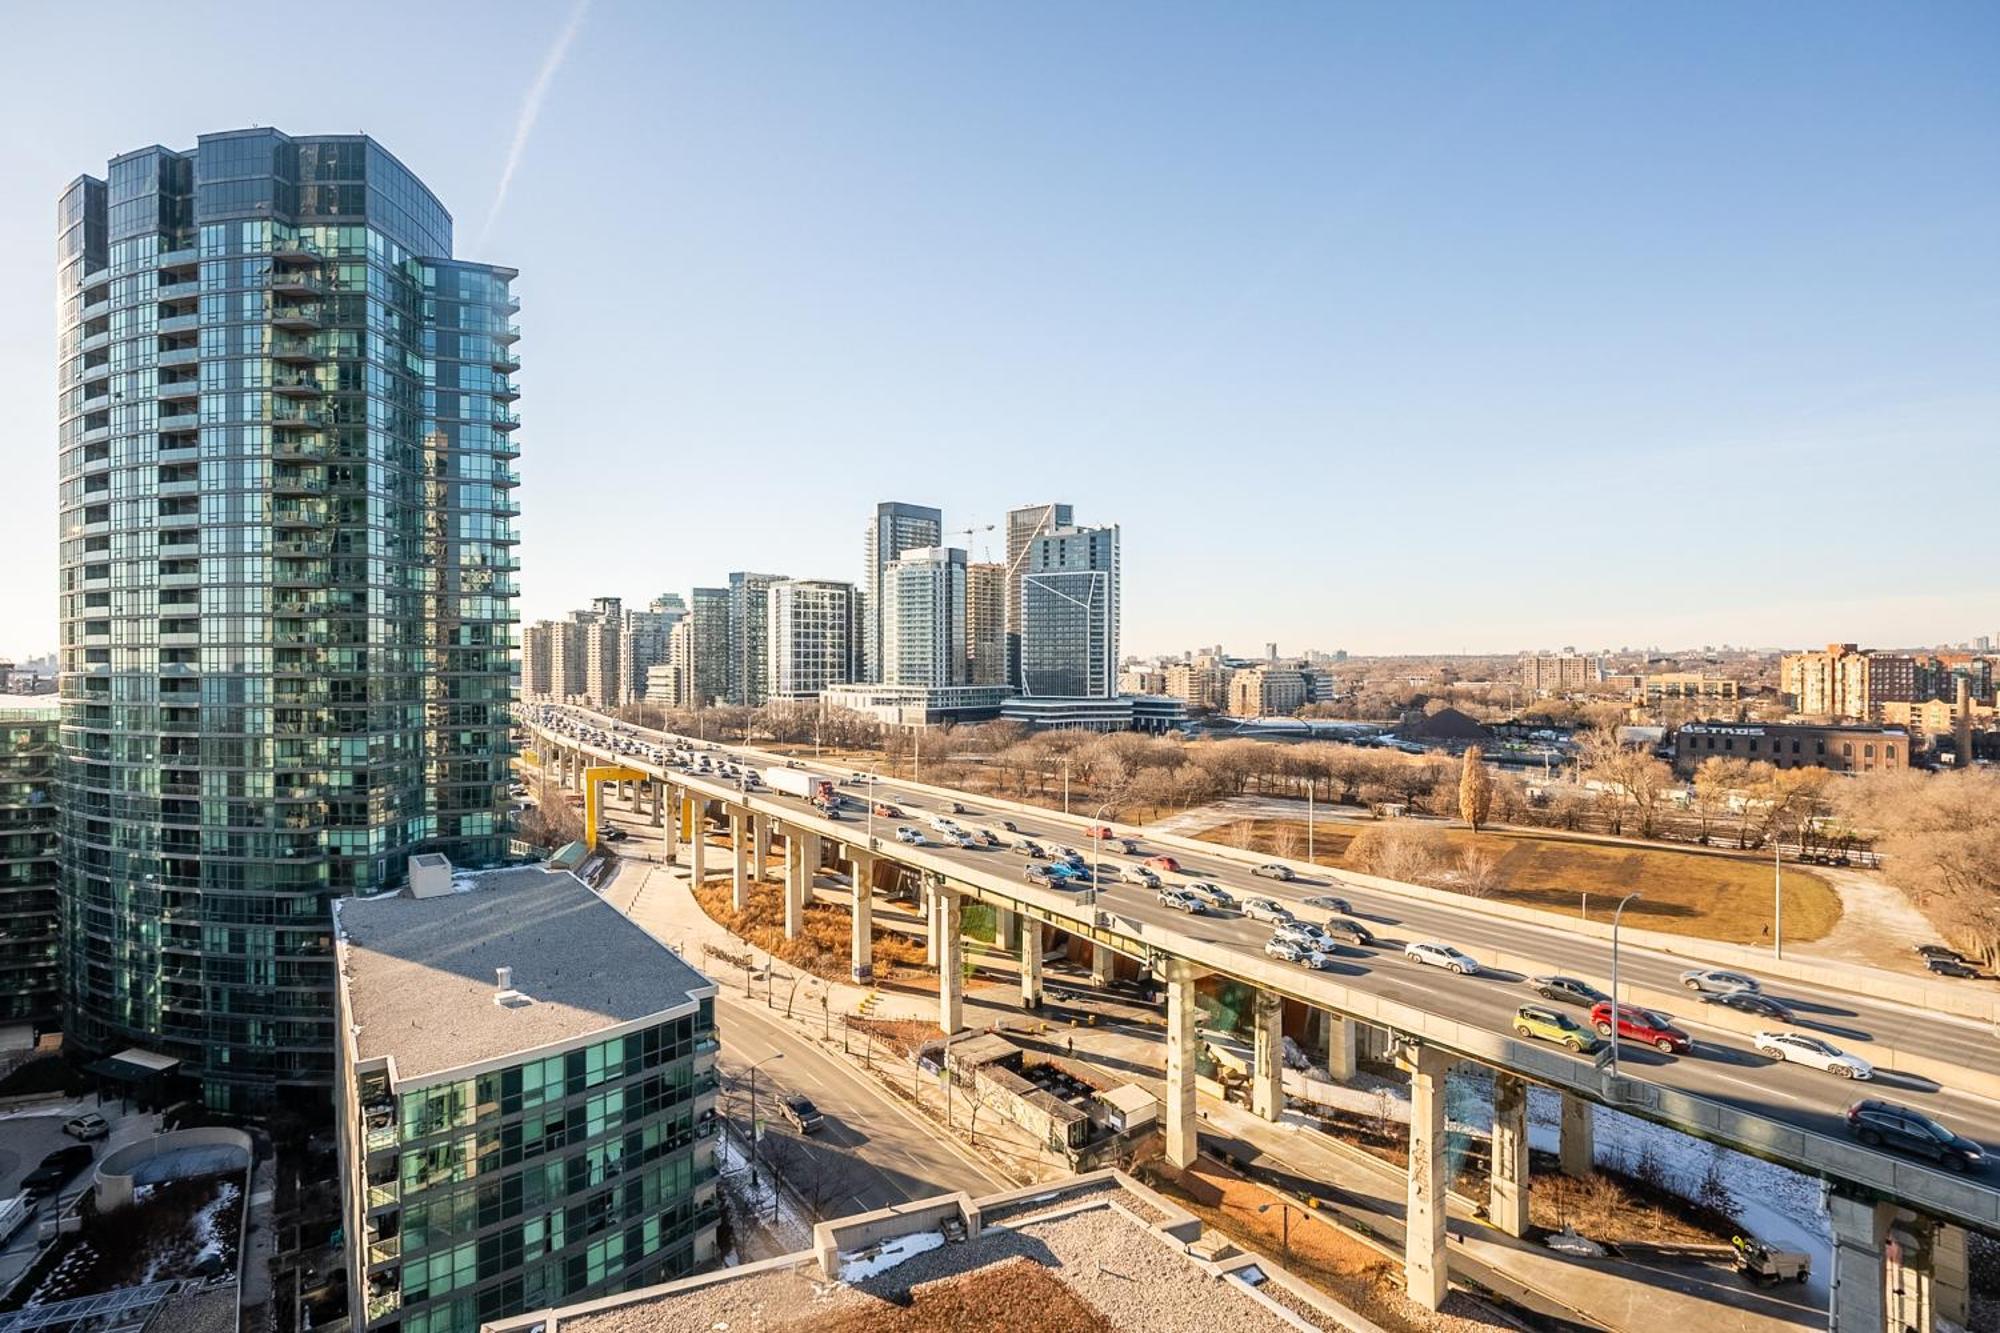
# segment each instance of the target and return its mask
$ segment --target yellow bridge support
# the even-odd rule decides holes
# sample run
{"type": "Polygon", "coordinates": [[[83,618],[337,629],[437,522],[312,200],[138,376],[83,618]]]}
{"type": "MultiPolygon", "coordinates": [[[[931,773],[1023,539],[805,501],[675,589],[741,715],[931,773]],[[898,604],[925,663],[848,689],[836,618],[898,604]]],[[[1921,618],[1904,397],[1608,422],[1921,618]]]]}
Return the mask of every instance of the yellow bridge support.
{"type": "Polygon", "coordinates": [[[650,774],[632,768],[618,765],[601,765],[586,768],[583,773],[585,838],[585,845],[594,851],[597,845],[600,816],[601,783],[608,781],[652,781],[650,774]]]}

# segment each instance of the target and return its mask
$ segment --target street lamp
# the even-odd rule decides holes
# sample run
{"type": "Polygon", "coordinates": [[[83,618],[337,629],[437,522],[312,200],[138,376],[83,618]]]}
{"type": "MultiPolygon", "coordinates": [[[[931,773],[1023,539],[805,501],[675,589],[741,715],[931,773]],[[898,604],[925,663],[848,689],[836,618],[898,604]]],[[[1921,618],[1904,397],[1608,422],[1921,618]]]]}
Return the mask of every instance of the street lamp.
{"type": "Polygon", "coordinates": [[[1282,1227],[1283,1265],[1289,1269],[1289,1215],[1294,1206],[1287,1200],[1281,1199],[1259,1205],[1257,1211],[1261,1214],[1266,1212],[1275,1205],[1281,1209],[1282,1227]]]}
{"type": "Polygon", "coordinates": [[[1619,901],[1613,915],[1611,945],[1611,999],[1610,1016],[1611,1071],[1614,1082],[1619,1076],[1619,1051],[1621,1008],[1619,992],[1619,930],[1622,913],[1628,903],[1640,897],[1638,891],[1628,894],[1619,901]]]}
{"type": "Polygon", "coordinates": [[[1782,856],[1781,840],[1774,836],[1773,841],[1774,885],[1774,927],[1773,936],[1774,958],[1782,959],[1782,856]]]}
{"type": "Polygon", "coordinates": [[[756,1108],[756,1071],[762,1064],[784,1058],[784,1052],[776,1052],[752,1064],[748,1071],[750,1094],[750,1162],[751,1180],[753,1191],[758,1185],[758,1136],[756,1108]]]}
{"type": "Polygon", "coordinates": [[[1098,900],[1101,870],[1101,856],[1103,845],[1106,839],[1098,834],[1105,827],[1103,821],[1110,805],[1108,801],[1097,809],[1090,832],[1093,847],[1092,858],[1092,875],[1089,902],[1094,908],[1098,900]]]}

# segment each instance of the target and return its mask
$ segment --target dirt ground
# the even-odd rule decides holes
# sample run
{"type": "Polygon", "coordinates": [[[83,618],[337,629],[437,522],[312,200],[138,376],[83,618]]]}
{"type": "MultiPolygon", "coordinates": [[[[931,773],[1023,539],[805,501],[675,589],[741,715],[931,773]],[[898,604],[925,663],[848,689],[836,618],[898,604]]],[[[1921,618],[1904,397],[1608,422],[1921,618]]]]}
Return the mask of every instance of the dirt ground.
{"type": "Polygon", "coordinates": [[[1393,1333],[1479,1333],[1509,1327],[1493,1321],[1462,1296],[1454,1292],[1440,1313],[1425,1311],[1403,1296],[1400,1265],[1346,1232],[1301,1215],[1296,1202],[1287,1210],[1276,1205],[1281,1196],[1203,1157],[1177,1180],[1158,1170],[1144,1172],[1148,1183],[1199,1217],[1208,1226],[1245,1246],[1283,1261],[1285,1213],[1290,1212],[1289,1272],[1393,1333]],[[1272,1205],[1267,1213],[1257,1211],[1264,1204],[1272,1205]]]}
{"type": "MultiPolygon", "coordinates": [[[[768,883],[751,886],[748,911],[737,913],[732,906],[732,888],[727,882],[713,881],[694,890],[696,901],[710,918],[757,949],[821,979],[846,981],[849,975],[850,912],[847,907],[808,903],[805,908],[804,930],[795,940],[784,937],[784,900],[781,886],[768,883]]],[[[873,959],[877,981],[935,972],[925,966],[923,943],[906,934],[877,928],[873,933],[873,959]]]]}
{"type": "MultiPolygon", "coordinates": [[[[1604,914],[1618,898],[1636,891],[1643,896],[1627,908],[1623,920],[1634,927],[1739,943],[1768,943],[1772,906],[1772,870],[1766,862],[1660,847],[1593,844],[1514,830],[1482,831],[1436,828],[1452,858],[1474,847],[1496,858],[1499,887],[1485,896],[1491,900],[1562,912],[1604,914]]],[[[1839,895],[1821,876],[1787,865],[1784,875],[1784,920],[1786,940],[1804,943],[1821,939],[1838,924],[1842,909],[1839,895]]],[[[1237,820],[1195,835],[1205,841],[1306,860],[1306,828],[1303,820],[1237,820]]],[[[1353,841],[1366,825],[1328,822],[1314,826],[1313,862],[1358,871],[1346,858],[1353,841]]]]}
{"type": "Polygon", "coordinates": [[[912,1289],[909,1307],[888,1306],[793,1324],[795,1330],[813,1329],[820,1333],[960,1333],[973,1328],[997,1333],[1113,1333],[1114,1324],[1037,1263],[1025,1258],[1016,1258],[991,1268],[950,1278],[912,1289]]]}

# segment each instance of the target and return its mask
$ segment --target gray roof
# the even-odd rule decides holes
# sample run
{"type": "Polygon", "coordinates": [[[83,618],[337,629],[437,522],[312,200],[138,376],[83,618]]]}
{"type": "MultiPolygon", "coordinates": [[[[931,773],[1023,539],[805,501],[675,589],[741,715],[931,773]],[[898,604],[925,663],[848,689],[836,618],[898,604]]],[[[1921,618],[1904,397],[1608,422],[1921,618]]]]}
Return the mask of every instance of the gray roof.
{"type": "Polygon", "coordinates": [[[399,1083],[579,1039],[686,1005],[702,994],[713,994],[711,982],[572,876],[532,866],[460,876],[460,891],[419,900],[400,894],[340,900],[335,909],[345,947],[341,979],[360,1060],[393,1057],[399,1083]],[[512,968],[511,987],[529,1003],[496,1004],[496,968],[512,968]]]}

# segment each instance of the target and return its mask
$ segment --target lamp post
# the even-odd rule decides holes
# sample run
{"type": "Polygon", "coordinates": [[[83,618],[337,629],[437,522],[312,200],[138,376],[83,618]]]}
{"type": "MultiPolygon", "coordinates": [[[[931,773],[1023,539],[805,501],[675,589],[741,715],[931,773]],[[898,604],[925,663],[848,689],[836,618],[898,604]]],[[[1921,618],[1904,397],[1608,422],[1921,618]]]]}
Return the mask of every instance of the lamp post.
{"type": "Polygon", "coordinates": [[[1314,829],[1315,781],[1309,775],[1307,798],[1308,809],[1307,850],[1307,859],[1309,863],[1314,863],[1314,829]]]}
{"type": "Polygon", "coordinates": [[[1782,959],[1782,855],[1781,840],[1773,838],[1774,890],[1774,921],[1773,938],[1774,958],[1782,959]]]}
{"type": "Polygon", "coordinates": [[[748,1071],[750,1091],[750,1162],[751,1182],[754,1190],[759,1185],[758,1168],[758,1125],[756,1111],[756,1071],[762,1064],[783,1058],[784,1052],[777,1052],[752,1064],[748,1071]]]}
{"type": "Polygon", "coordinates": [[[1070,760],[1066,755],[1063,760],[1063,811],[1066,817],[1070,812],[1070,760]]]}
{"type": "Polygon", "coordinates": [[[1104,828],[1103,821],[1111,803],[1107,802],[1098,808],[1091,830],[1092,854],[1092,874],[1089,901],[1094,908],[1097,902],[1100,882],[1102,848],[1106,839],[1098,835],[1100,830],[1104,828]]]}
{"type": "Polygon", "coordinates": [[[1266,1212],[1275,1205],[1281,1209],[1282,1229],[1283,1265],[1289,1269],[1289,1214],[1293,1206],[1288,1200],[1278,1200],[1259,1205],[1257,1211],[1261,1214],[1266,1212]]]}
{"type": "Polygon", "coordinates": [[[1639,893],[1633,892],[1622,898],[1614,910],[1612,925],[1611,948],[1611,999],[1610,1018],[1611,1069],[1614,1082],[1619,1076],[1619,1042],[1620,1038],[1621,1002],[1619,994],[1619,930],[1622,913],[1628,903],[1640,897],[1639,893]]]}

